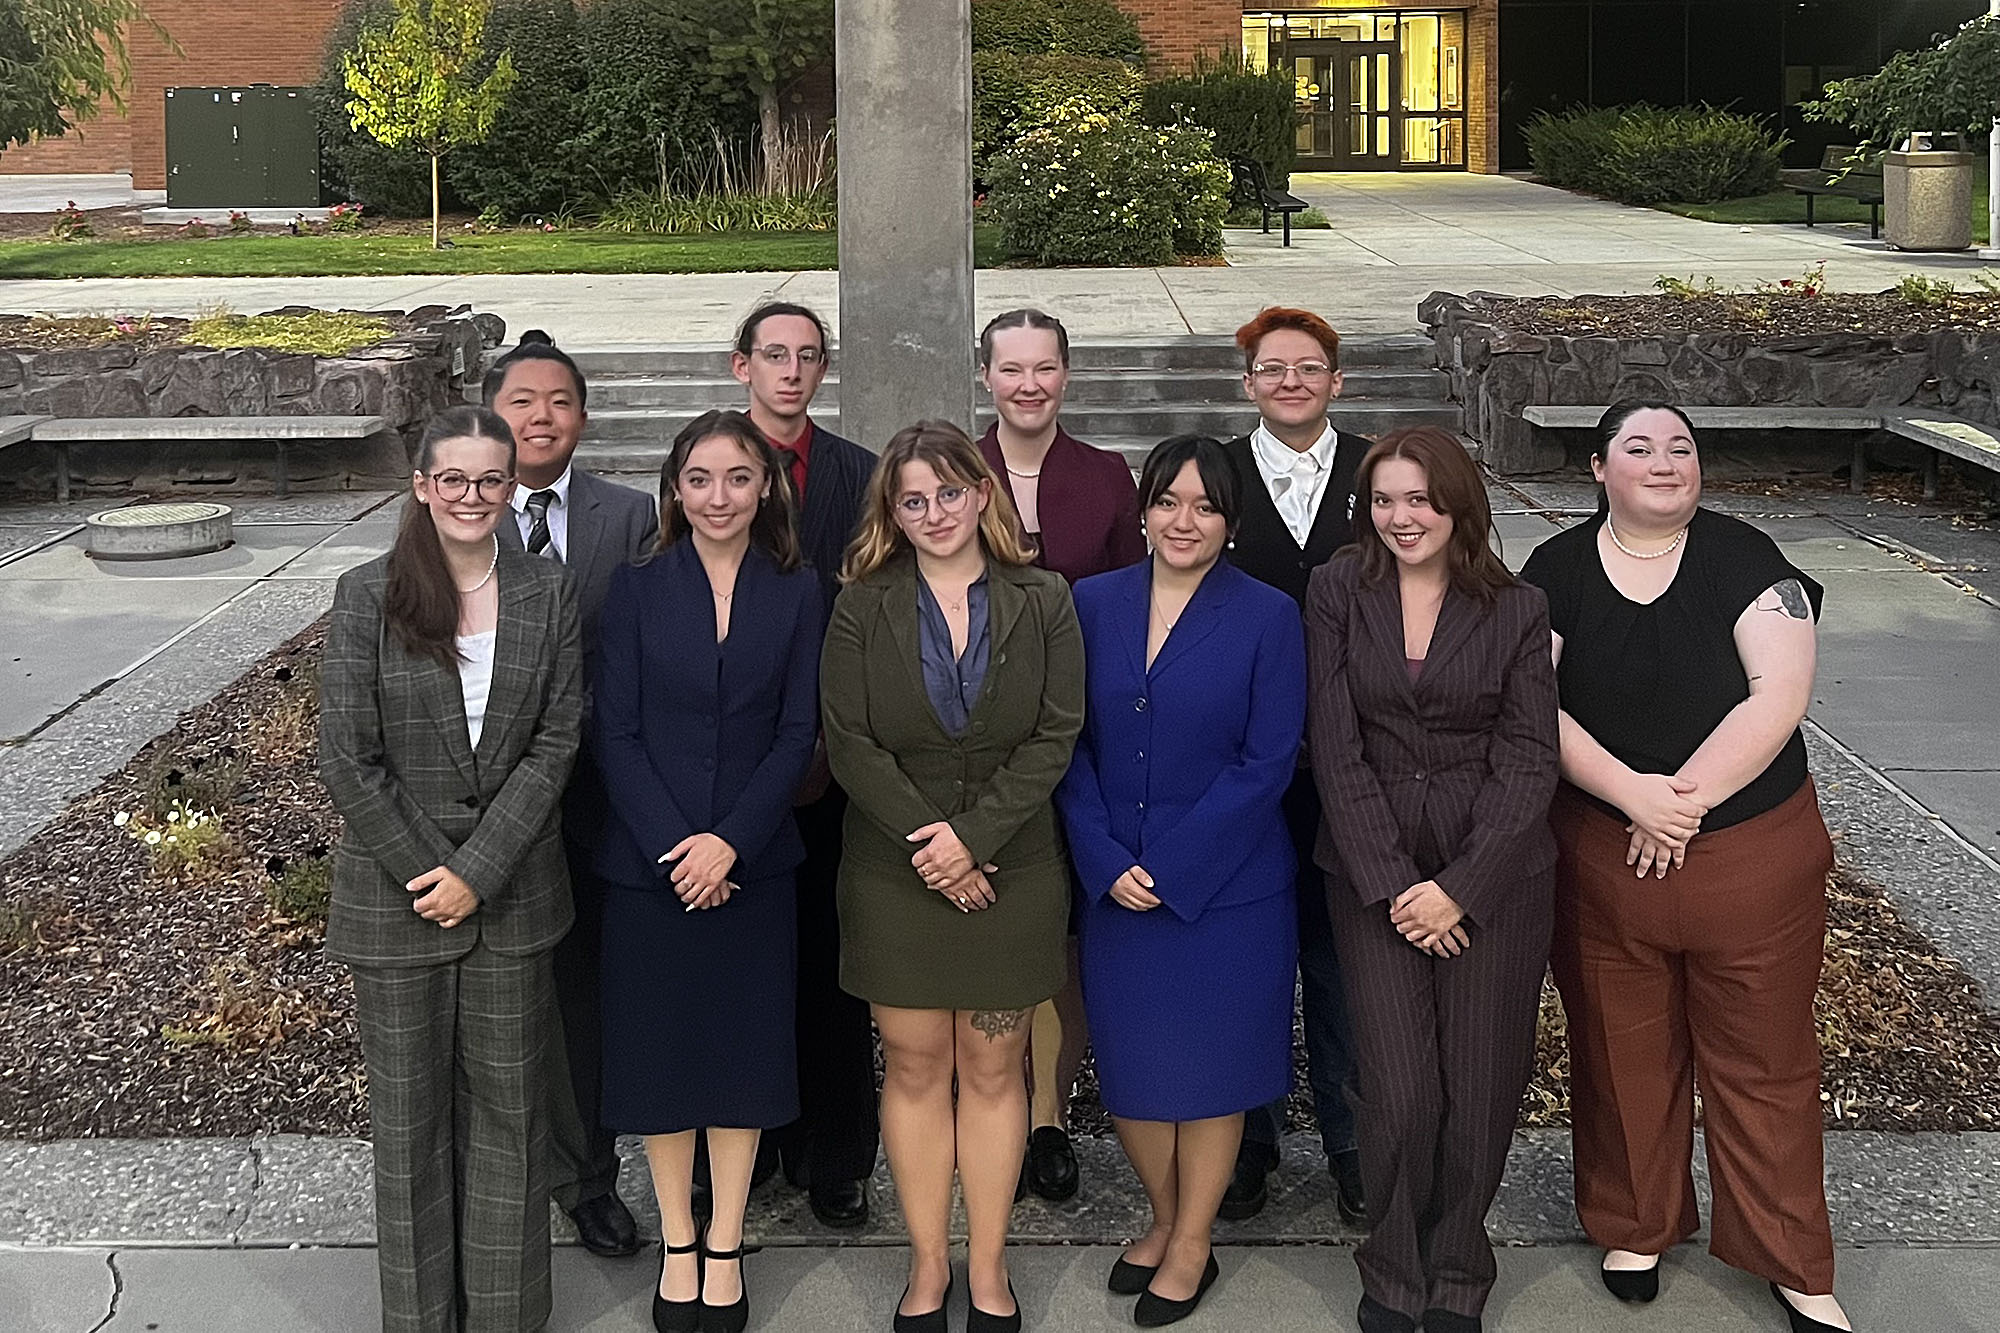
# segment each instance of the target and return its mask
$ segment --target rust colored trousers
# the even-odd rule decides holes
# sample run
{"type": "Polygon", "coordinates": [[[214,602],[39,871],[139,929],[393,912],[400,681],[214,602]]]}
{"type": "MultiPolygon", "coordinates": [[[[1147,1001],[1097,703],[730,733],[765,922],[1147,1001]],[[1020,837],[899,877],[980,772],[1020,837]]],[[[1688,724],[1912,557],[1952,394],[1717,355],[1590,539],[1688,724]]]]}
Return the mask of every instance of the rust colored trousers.
{"type": "Polygon", "coordinates": [[[1819,1050],[1812,1008],[1823,958],[1826,878],[1833,853],[1810,780],[1782,805],[1743,823],[1693,839],[1682,868],[1640,880],[1627,864],[1624,824],[1563,784],[1550,815],[1559,846],[1552,968],[1568,1020],[1576,1205],[1584,1230],[1599,1247],[1656,1255],[1696,1233],[1699,1218],[1691,1167],[1697,1080],[1700,1085],[1713,1200],[1710,1252],[1725,1263],[1806,1294],[1831,1293],[1835,1265],[1824,1189],[1819,1050]]]}

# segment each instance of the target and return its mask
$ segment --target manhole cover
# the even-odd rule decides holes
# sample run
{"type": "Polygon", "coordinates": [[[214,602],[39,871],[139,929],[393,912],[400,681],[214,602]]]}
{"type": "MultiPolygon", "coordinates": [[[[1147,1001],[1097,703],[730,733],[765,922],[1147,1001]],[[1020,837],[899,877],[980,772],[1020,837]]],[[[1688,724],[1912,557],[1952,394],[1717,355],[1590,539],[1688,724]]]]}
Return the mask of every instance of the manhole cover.
{"type": "Polygon", "coordinates": [[[216,503],[193,502],[130,506],[94,514],[86,520],[88,554],[96,558],[111,560],[167,559],[220,551],[232,544],[232,509],[216,503]]]}

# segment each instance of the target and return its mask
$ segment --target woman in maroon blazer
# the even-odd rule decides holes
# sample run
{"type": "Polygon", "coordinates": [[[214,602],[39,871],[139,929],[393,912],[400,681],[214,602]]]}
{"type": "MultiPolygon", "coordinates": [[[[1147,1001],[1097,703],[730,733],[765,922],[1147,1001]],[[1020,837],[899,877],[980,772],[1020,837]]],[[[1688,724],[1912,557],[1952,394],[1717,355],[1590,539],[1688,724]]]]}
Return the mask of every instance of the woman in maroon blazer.
{"type": "MultiPolygon", "coordinates": [[[[977,444],[1012,499],[1040,566],[1061,574],[1069,583],[1137,563],[1148,555],[1131,467],[1121,455],[1084,444],[1063,430],[1058,422],[1068,382],[1070,344],[1059,320],[1036,309],[1018,309],[996,316],[981,333],[981,379],[993,397],[997,418],[977,444]]],[[[1031,1040],[1031,1131],[1022,1182],[1043,1198],[1058,1201],[1074,1196],[1079,1183],[1076,1160],[1065,1130],[1068,1101],[1087,1043],[1073,930],[1068,979],[1060,994],[1036,1010],[1031,1040]]]]}
{"type": "Polygon", "coordinates": [[[1372,521],[1355,525],[1355,542],[1312,575],[1305,611],[1310,669],[1309,749],[1325,812],[1316,859],[1327,874],[1329,910],[1353,1021],[1362,1097],[1354,1097],[1371,1233],[1355,1253],[1365,1292],[1358,1311],[1364,1333],[1475,1331],[1496,1271],[1483,1220],[1502,1176],[1522,1093],[1533,1069],[1538,1000],[1551,940],[1555,847],[1547,819],[1558,776],[1556,689],[1544,595],[1514,579],[1490,548],[1491,516],[1477,468],[1452,436],[1429,427],[1386,435],[1361,462],[1356,487],[1372,521]]]}

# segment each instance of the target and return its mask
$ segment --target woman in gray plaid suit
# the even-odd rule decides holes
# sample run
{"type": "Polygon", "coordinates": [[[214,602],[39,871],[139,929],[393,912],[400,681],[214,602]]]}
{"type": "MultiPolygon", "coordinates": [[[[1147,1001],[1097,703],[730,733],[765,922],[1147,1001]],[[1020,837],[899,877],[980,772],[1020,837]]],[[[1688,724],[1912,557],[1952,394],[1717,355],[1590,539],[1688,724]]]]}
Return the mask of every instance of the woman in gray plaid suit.
{"type": "Polygon", "coordinates": [[[351,967],[369,1083],[383,1327],[398,1333],[542,1329],[550,1313],[549,1252],[542,1053],[551,1025],[550,951],[571,924],[571,901],[559,829],[559,802],[579,740],[582,700],[577,618],[555,564],[503,547],[494,536],[514,484],[514,446],[506,422],[482,407],[443,411],[422,435],[409,503],[391,551],[339,579],[322,664],[320,774],[346,824],[335,862],[327,951],[351,967]]]}

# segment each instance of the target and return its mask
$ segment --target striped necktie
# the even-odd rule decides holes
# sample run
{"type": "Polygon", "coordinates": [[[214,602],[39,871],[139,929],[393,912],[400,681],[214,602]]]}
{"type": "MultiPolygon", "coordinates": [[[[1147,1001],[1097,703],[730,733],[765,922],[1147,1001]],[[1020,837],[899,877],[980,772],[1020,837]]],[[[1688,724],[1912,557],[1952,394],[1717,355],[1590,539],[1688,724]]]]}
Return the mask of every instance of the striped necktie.
{"type": "Polygon", "coordinates": [[[557,493],[550,489],[534,491],[525,502],[532,524],[526,540],[526,549],[530,554],[545,555],[560,562],[562,556],[554,547],[547,512],[557,493]]]}

